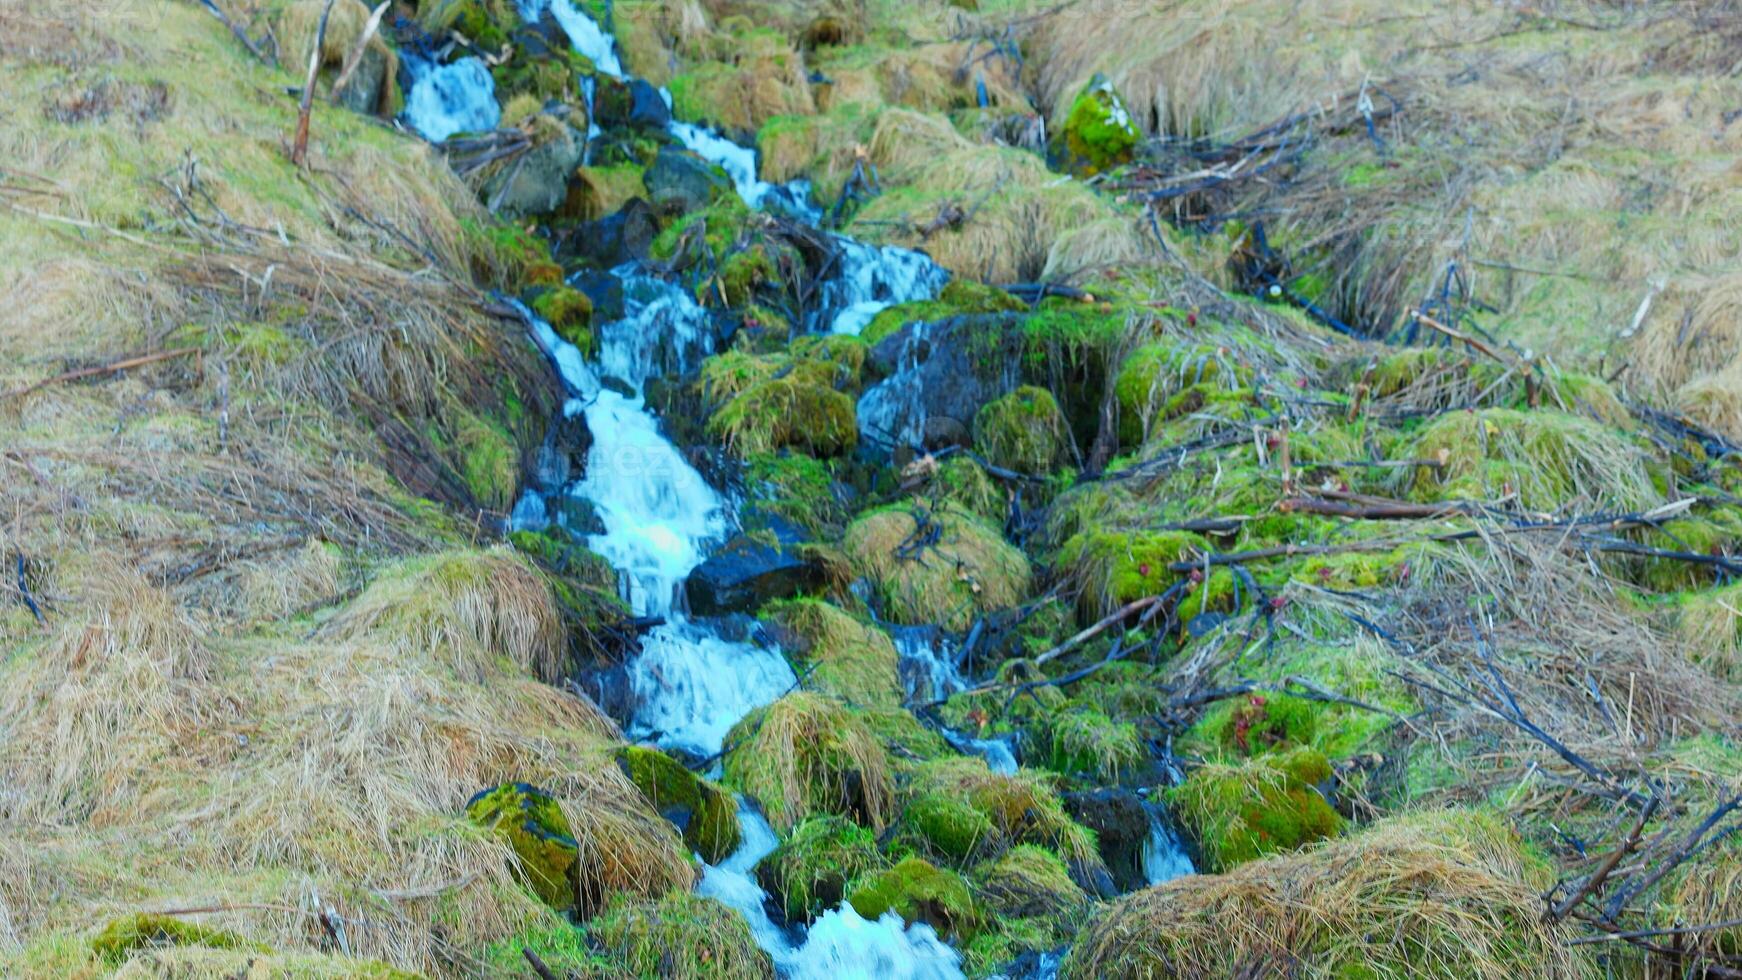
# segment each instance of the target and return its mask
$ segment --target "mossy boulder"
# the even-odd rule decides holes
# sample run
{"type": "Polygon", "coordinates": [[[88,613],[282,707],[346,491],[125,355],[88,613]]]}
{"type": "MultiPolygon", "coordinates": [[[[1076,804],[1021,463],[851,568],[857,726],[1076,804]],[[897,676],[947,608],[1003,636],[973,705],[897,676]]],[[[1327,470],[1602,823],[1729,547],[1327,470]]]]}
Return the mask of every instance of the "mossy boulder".
{"type": "Polygon", "coordinates": [[[566,286],[559,286],[541,291],[533,300],[531,305],[534,312],[551,326],[554,331],[589,357],[596,353],[595,339],[591,327],[593,308],[590,298],[582,291],[566,286]]]}
{"type": "MultiPolygon", "coordinates": [[[[921,764],[913,773],[909,789],[915,800],[932,795],[960,801],[989,820],[994,832],[986,839],[993,846],[979,847],[977,856],[994,856],[1002,844],[1032,844],[1052,850],[1064,860],[1073,880],[1086,889],[1100,893],[1111,889],[1111,882],[1092,833],[1069,817],[1055,786],[1056,776],[1024,769],[1012,775],[994,774],[980,758],[947,756],[921,764]]],[[[957,829],[957,839],[967,836],[957,829]]]]}
{"type": "Polygon", "coordinates": [[[1096,76],[1073,101],[1055,140],[1055,149],[1063,162],[1080,174],[1095,174],[1130,162],[1143,136],[1111,82],[1103,76],[1096,76]]]}
{"type": "Polygon", "coordinates": [[[1250,385],[1254,376],[1251,366],[1240,361],[1229,349],[1207,344],[1158,341],[1138,347],[1123,360],[1114,381],[1114,395],[1119,408],[1118,433],[1122,446],[1141,446],[1160,424],[1203,405],[1203,391],[1237,391],[1250,385]],[[1198,396],[1179,397],[1187,388],[1199,390],[1198,396]]]}
{"type": "Polygon", "coordinates": [[[1340,833],[1344,822],[1316,788],[1333,776],[1330,764],[1323,754],[1307,748],[1283,754],[1272,754],[1233,764],[1210,763],[1194,771],[1183,784],[1167,792],[1177,816],[1196,839],[1201,853],[1212,870],[1224,871],[1266,854],[1290,850],[1340,833]]]}
{"type": "Polygon", "coordinates": [[[267,953],[268,947],[247,940],[233,932],[214,928],[173,916],[148,913],[136,913],[111,920],[91,941],[92,950],[111,964],[119,964],[136,950],[176,946],[194,946],[225,950],[250,950],[267,953]]]}
{"type": "Polygon", "coordinates": [[[717,278],[726,306],[735,308],[749,305],[763,287],[777,288],[780,283],[779,274],[769,248],[763,244],[758,243],[728,255],[719,268],[717,278]]]}
{"type": "Polygon", "coordinates": [[[568,821],[556,800],[537,787],[524,783],[511,783],[480,791],[465,806],[467,817],[498,836],[511,847],[517,858],[513,866],[516,876],[548,905],[559,911],[575,910],[578,899],[578,846],[568,821]]]}
{"type": "Polygon", "coordinates": [[[821,458],[849,454],[859,441],[853,399],[845,393],[792,376],[771,378],[751,385],[708,418],[707,432],[740,454],[768,453],[785,447],[821,458]]]}
{"type": "Polygon", "coordinates": [[[895,305],[879,312],[859,334],[867,344],[875,345],[907,324],[915,321],[932,322],[959,314],[1014,312],[1019,313],[1028,311],[1028,305],[1005,290],[968,279],[957,278],[944,285],[935,299],[914,301],[895,305]]]}
{"type": "Polygon", "coordinates": [[[731,747],[724,759],[725,784],[758,799],[771,825],[784,833],[809,816],[834,813],[879,830],[887,824],[893,812],[894,786],[887,753],[881,742],[844,703],[823,695],[802,691],[786,695],[770,705],[752,712],[731,729],[724,743],[731,747]]]}
{"type": "Polygon", "coordinates": [[[1056,400],[1047,389],[1031,386],[1023,386],[986,404],[975,416],[973,430],[975,448],[994,465],[1025,474],[1043,476],[1067,460],[1069,432],[1056,400]]]}
{"type": "Polygon", "coordinates": [[[775,976],[771,957],[757,946],[743,915],[716,900],[674,890],[653,901],[621,894],[613,896],[606,908],[587,925],[588,934],[632,976],[693,980],[769,980],[775,976]]]}
{"type": "Polygon", "coordinates": [[[797,825],[779,847],[756,867],[758,879],[780,907],[789,922],[807,921],[840,904],[851,881],[889,866],[887,860],[879,851],[875,834],[842,817],[827,815],[810,818],[797,825]]]}
{"type": "Polygon", "coordinates": [[[763,608],[762,618],[768,623],[784,651],[793,659],[806,678],[806,687],[833,695],[851,705],[900,707],[903,692],[898,671],[899,656],[890,637],[877,627],[860,621],[836,607],[818,599],[797,599],[771,603],[763,608]]]}
{"type": "Polygon", "coordinates": [[[941,935],[970,939],[981,925],[968,883],[954,872],[939,868],[922,859],[910,857],[887,869],[865,876],[854,883],[848,901],[859,915],[874,921],[887,912],[895,912],[907,923],[921,922],[931,926],[941,935]]]}
{"type": "Polygon", "coordinates": [[[1078,605],[1081,617],[1090,622],[1135,600],[1162,594],[1185,574],[1169,568],[1173,563],[1192,560],[1212,550],[1200,535],[1181,531],[1143,531],[1125,532],[1090,530],[1072,536],[1058,550],[1055,565],[1062,572],[1073,577],[1082,587],[1078,605]]]}
{"type": "Polygon", "coordinates": [[[813,535],[831,538],[838,536],[848,516],[847,508],[837,487],[834,462],[815,458],[800,452],[786,451],[745,454],[743,476],[745,503],[743,518],[747,531],[763,530],[775,522],[787,522],[813,535]]]}
{"type": "Polygon", "coordinates": [[[500,422],[457,405],[453,413],[451,439],[443,440],[438,433],[431,440],[445,449],[467,492],[478,506],[504,514],[514,501],[520,478],[520,451],[512,436],[500,422]]]}
{"type": "Polygon", "coordinates": [[[515,549],[532,558],[544,571],[563,615],[575,660],[580,663],[608,659],[620,646],[613,633],[613,627],[629,616],[630,610],[618,591],[617,573],[606,559],[581,545],[575,534],[554,527],[543,531],[514,531],[509,534],[509,541],[515,549]]]}
{"type": "Polygon", "coordinates": [[[1042,918],[1056,925],[1062,931],[1074,931],[1075,918],[1084,912],[1090,904],[1090,898],[1070,877],[1064,862],[1053,851],[1033,845],[1018,845],[998,858],[975,868],[969,877],[977,885],[982,905],[995,915],[1016,918],[1042,918]]]}
{"type": "Polygon", "coordinates": [[[862,516],[847,528],[842,547],[854,569],[873,585],[886,617],[895,622],[912,625],[937,625],[950,630],[967,630],[980,615],[1017,605],[1027,597],[1033,581],[1028,559],[993,528],[953,504],[932,510],[917,505],[877,510],[862,516]]]}
{"type": "Polygon", "coordinates": [[[1102,782],[1113,782],[1144,764],[1149,758],[1134,724],[1128,721],[1115,721],[1096,705],[1085,703],[1074,703],[1047,718],[1049,753],[1046,766],[1066,775],[1086,774],[1102,782]]]}
{"type": "Polygon", "coordinates": [[[619,763],[634,784],[660,813],[679,827],[688,846],[710,864],[717,863],[737,849],[740,835],[736,804],[731,795],[713,783],[695,774],[681,763],[657,749],[643,746],[625,746],[618,754],[619,763]]]}
{"type": "Polygon", "coordinates": [[[998,852],[1005,845],[1001,834],[990,818],[965,799],[944,792],[931,792],[919,795],[905,806],[901,820],[902,838],[910,841],[939,860],[959,866],[964,865],[979,855],[998,852]]]}
{"type": "Polygon", "coordinates": [[[952,505],[994,526],[1002,525],[1009,508],[1009,496],[979,463],[966,455],[954,454],[944,459],[930,477],[927,491],[931,499],[939,505],[952,505]]]}

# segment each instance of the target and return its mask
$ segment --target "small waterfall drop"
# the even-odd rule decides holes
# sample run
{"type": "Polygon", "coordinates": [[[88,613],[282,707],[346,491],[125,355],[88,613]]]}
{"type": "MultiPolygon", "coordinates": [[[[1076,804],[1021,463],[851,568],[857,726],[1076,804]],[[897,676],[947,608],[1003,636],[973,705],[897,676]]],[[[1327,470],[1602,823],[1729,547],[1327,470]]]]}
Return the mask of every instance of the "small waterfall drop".
{"type": "Polygon", "coordinates": [[[465,57],[445,65],[438,65],[432,60],[407,51],[400,55],[411,82],[403,114],[405,122],[430,142],[440,142],[457,133],[495,130],[500,120],[500,108],[494,97],[494,82],[483,62],[475,57],[465,57]]]}
{"type": "Polygon", "coordinates": [[[1157,804],[1145,805],[1149,820],[1149,835],[1142,850],[1142,863],[1147,885],[1152,886],[1181,877],[1197,873],[1183,842],[1157,804]]]}
{"type": "Polygon", "coordinates": [[[703,158],[721,167],[731,179],[740,198],[752,208],[777,211],[802,222],[813,224],[820,220],[822,214],[809,200],[809,182],[801,180],[782,185],[759,179],[755,149],[742,146],[705,127],[673,120],[669,130],[684,146],[703,158]]]}
{"type": "Polygon", "coordinates": [[[858,335],[876,315],[892,305],[931,297],[948,282],[949,274],[923,253],[891,246],[877,247],[842,238],[839,272],[822,286],[818,329],[825,325],[831,333],[858,335]]]}
{"type": "Polygon", "coordinates": [[[738,910],[745,918],[758,945],[771,955],[780,974],[793,980],[961,980],[958,955],[925,924],[907,925],[892,911],[873,922],[862,917],[847,903],[818,917],[798,944],[767,915],[767,896],[754,877],[753,868],[777,847],[778,837],[760,815],[740,802],[741,843],[737,851],[716,865],[703,864],[703,876],[695,891],[738,910]]]}

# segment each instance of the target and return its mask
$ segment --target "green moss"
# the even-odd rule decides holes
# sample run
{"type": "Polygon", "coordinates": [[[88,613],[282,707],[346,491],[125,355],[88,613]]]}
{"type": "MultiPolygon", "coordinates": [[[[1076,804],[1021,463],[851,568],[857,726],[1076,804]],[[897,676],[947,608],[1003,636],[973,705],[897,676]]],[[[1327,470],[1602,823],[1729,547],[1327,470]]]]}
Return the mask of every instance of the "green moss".
{"type": "Polygon", "coordinates": [[[987,925],[964,949],[969,975],[982,976],[1026,953],[1054,950],[1069,943],[1092,905],[1086,893],[1072,881],[1062,860],[1049,850],[1021,844],[995,860],[976,867],[970,876],[987,925]]]}
{"type": "Polygon", "coordinates": [[[1288,749],[1313,745],[1317,731],[1318,704],[1291,696],[1253,694],[1248,696],[1222,719],[1217,732],[1217,741],[1226,749],[1248,756],[1278,749],[1288,749]]]}
{"type": "Polygon", "coordinates": [[[513,868],[517,877],[548,905],[559,911],[571,911],[577,904],[578,848],[568,821],[557,802],[541,790],[526,783],[513,783],[480,792],[466,804],[466,813],[471,820],[495,833],[512,848],[517,858],[513,868]]]}
{"type": "Polygon", "coordinates": [[[1420,467],[1405,477],[1411,497],[1425,501],[1461,499],[1494,500],[1513,496],[1526,509],[1551,513],[1575,506],[1584,513],[1597,509],[1628,512],[1648,510],[1663,501],[1647,470],[1645,451],[1630,438],[1591,419],[1550,410],[1485,409],[1480,411],[1445,413],[1421,429],[1411,452],[1413,458],[1444,461],[1443,468],[1420,467]]]}
{"type": "Polygon", "coordinates": [[[1176,531],[1142,531],[1130,532],[1088,531],[1073,536],[1060,547],[1055,564],[1079,579],[1084,587],[1079,606],[1085,618],[1092,620],[1138,599],[1162,594],[1184,574],[1169,569],[1171,563],[1194,559],[1211,551],[1207,542],[1195,533],[1176,531]]]}
{"type": "Polygon", "coordinates": [[[266,946],[251,942],[232,932],[213,928],[172,916],[147,913],[137,913],[112,920],[91,941],[92,948],[99,956],[112,963],[120,963],[136,950],[172,946],[201,946],[215,949],[268,951],[266,946]]]}
{"type": "Polygon", "coordinates": [[[1114,383],[1114,394],[1119,407],[1119,433],[1121,445],[1136,446],[1151,438],[1157,425],[1199,408],[1213,394],[1246,388],[1253,380],[1253,369],[1238,362],[1228,349],[1209,345],[1157,342],[1138,347],[1122,362],[1114,383]],[[1183,394],[1189,390],[1197,392],[1191,396],[1183,394]]]}
{"type": "Polygon", "coordinates": [[[486,976],[523,976],[529,967],[523,951],[531,950],[558,976],[576,980],[605,980],[618,974],[621,969],[607,957],[588,946],[585,931],[565,920],[552,917],[553,921],[540,920],[533,925],[488,945],[481,956],[486,976]]]}
{"type": "Polygon", "coordinates": [[[562,337],[567,340],[589,357],[596,353],[594,336],[590,328],[593,309],[591,301],[585,293],[567,286],[561,286],[540,292],[532,302],[532,310],[562,337]]]}
{"type": "Polygon", "coordinates": [[[1088,773],[1102,782],[1113,782],[1145,761],[1148,755],[1138,735],[1135,725],[1129,722],[1116,722],[1094,706],[1079,703],[1053,715],[1048,721],[1050,749],[1047,766],[1064,774],[1088,773]]]}
{"type": "Polygon", "coordinates": [[[480,506],[504,513],[513,503],[519,480],[520,452],[511,435],[500,424],[462,408],[457,410],[454,425],[452,452],[460,475],[468,491],[480,506]]]}
{"type": "Polygon", "coordinates": [[[753,384],[708,418],[707,432],[741,454],[767,453],[780,448],[792,448],[821,458],[849,453],[857,445],[857,422],[853,398],[837,390],[790,377],[778,377],[753,384]]]}
{"type": "Polygon", "coordinates": [[[1044,388],[1025,386],[984,405],[976,415],[973,426],[975,447],[994,465],[1025,474],[1042,475],[1050,472],[1068,457],[1068,434],[1063,416],[1052,394],[1044,388]]]}
{"type": "Polygon", "coordinates": [[[1002,524],[1008,508],[1008,501],[1005,493],[984,468],[971,458],[957,454],[945,459],[932,477],[930,493],[939,505],[954,505],[991,524],[1002,524]]]}
{"type": "Polygon", "coordinates": [[[822,816],[808,819],[797,825],[775,851],[756,867],[759,881],[780,906],[789,922],[807,921],[840,904],[851,881],[889,866],[879,851],[874,833],[838,816],[822,816]]]}
{"type": "Polygon", "coordinates": [[[931,926],[941,935],[971,939],[979,927],[979,917],[968,885],[959,875],[918,858],[906,858],[891,868],[864,876],[854,883],[848,900],[858,914],[874,921],[887,912],[895,912],[907,923],[922,922],[931,926]]]}
{"type": "Polygon", "coordinates": [[[887,750],[855,713],[839,700],[802,690],[788,695],[743,717],[729,732],[724,744],[732,747],[724,757],[725,784],[758,799],[771,826],[784,832],[814,814],[836,814],[880,830],[892,816],[894,791],[887,750]]]}
{"type": "Polygon", "coordinates": [[[588,933],[633,976],[666,980],[772,980],[774,973],[771,958],[756,945],[744,916],[715,900],[675,891],[651,901],[620,894],[613,896],[604,910],[588,924],[588,933]]]}
{"type": "MultiPolygon", "coordinates": [[[[474,278],[513,293],[548,279],[551,266],[548,245],[536,235],[518,226],[490,218],[480,219],[461,217],[459,225],[467,253],[471,256],[474,278]]],[[[555,283],[561,280],[561,267],[555,269],[555,283]]]]}
{"type": "Polygon", "coordinates": [[[863,339],[854,336],[830,334],[804,336],[795,340],[790,347],[792,357],[801,361],[807,361],[834,367],[830,381],[834,386],[847,390],[857,390],[860,385],[863,368],[868,355],[868,345],[863,339]]]}
{"type": "Polygon", "coordinates": [[[1098,75],[1075,99],[1061,127],[1056,145],[1066,163],[1079,172],[1087,174],[1098,173],[1129,162],[1142,135],[1110,81],[1098,75]]]}
{"type": "Polygon", "coordinates": [[[1224,871],[1262,855],[1290,849],[1340,833],[1343,821],[1314,787],[1331,777],[1331,767],[1322,752],[1304,749],[1281,755],[1265,755],[1240,764],[1208,764],[1193,772],[1183,784],[1167,792],[1174,811],[1198,841],[1201,852],[1213,870],[1224,871]]]}
{"type": "Polygon", "coordinates": [[[658,259],[668,260],[674,257],[679,243],[691,234],[701,234],[703,243],[715,263],[722,261],[733,245],[745,235],[752,218],[752,211],[734,192],[717,197],[703,211],[683,216],[667,225],[654,240],[650,247],[651,256],[658,259]]]}
{"type": "Polygon", "coordinates": [[[903,839],[911,840],[928,853],[956,865],[966,864],[977,855],[995,851],[1001,842],[1000,835],[988,816],[975,808],[966,800],[944,793],[926,793],[912,800],[904,810],[901,821],[903,839]]]}
{"type": "Polygon", "coordinates": [[[947,629],[966,630],[980,614],[1014,606],[1026,598],[1032,583],[1027,557],[1004,540],[999,532],[953,506],[929,511],[895,507],[865,513],[848,527],[842,546],[854,569],[870,581],[883,607],[883,614],[894,622],[911,625],[938,624],[947,629]],[[907,542],[925,537],[930,543],[918,548],[904,547],[907,542]]]}
{"type": "Polygon", "coordinates": [[[834,491],[835,481],[830,463],[798,452],[750,453],[744,458],[744,478],[746,502],[746,526],[755,531],[765,515],[776,516],[799,526],[815,535],[828,536],[838,532],[847,515],[845,507],[834,491]]]}
{"type": "Polygon", "coordinates": [[[874,345],[911,321],[934,322],[951,316],[965,314],[1009,312],[1024,312],[1029,308],[1023,301],[1001,289],[970,280],[957,278],[946,284],[935,299],[898,304],[879,312],[859,334],[869,344],[874,345]]]}
{"type": "Polygon", "coordinates": [[[913,771],[911,789],[917,799],[929,794],[963,802],[989,820],[996,835],[991,839],[998,844],[1030,844],[1050,849],[1063,858],[1074,880],[1083,883],[1104,872],[1093,833],[1073,821],[1065,812],[1051,775],[1027,770],[1011,775],[992,773],[981,759],[950,755],[924,763],[913,771]]]}
{"type": "Polygon", "coordinates": [[[720,268],[718,277],[727,307],[739,307],[749,304],[762,286],[778,286],[778,274],[765,246],[756,244],[727,256],[720,268]]]}
{"type": "Polygon", "coordinates": [[[740,837],[736,804],[732,796],[711,782],[696,775],[681,763],[655,748],[626,745],[617,756],[630,779],[655,808],[682,828],[685,843],[706,862],[716,864],[737,849],[740,837]]]}
{"type": "Polygon", "coordinates": [[[875,626],[862,622],[830,604],[817,599],[792,599],[765,604],[760,616],[775,626],[782,647],[801,668],[807,689],[821,690],[855,706],[900,706],[903,689],[897,672],[899,656],[890,638],[875,626]]]}

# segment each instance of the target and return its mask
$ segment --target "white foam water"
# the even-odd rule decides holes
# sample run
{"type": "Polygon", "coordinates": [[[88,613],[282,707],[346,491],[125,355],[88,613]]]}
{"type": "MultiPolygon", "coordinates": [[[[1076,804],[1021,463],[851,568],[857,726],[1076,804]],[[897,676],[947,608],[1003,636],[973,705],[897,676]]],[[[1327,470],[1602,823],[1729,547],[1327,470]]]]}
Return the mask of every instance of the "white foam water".
{"type": "Polygon", "coordinates": [[[927,341],[927,324],[920,322],[906,335],[898,358],[895,372],[864,393],[855,407],[859,431],[872,438],[898,445],[918,445],[922,440],[925,422],[923,381],[919,363],[927,341]]]}
{"type": "Polygon", "coordinates": [[[1181,877],[1197,873],[1181,839],[1159,812],[1157,806],[1146,806],[1149,820],[1149,834],[1143,847],[1142,862],[1147,884],[1152,886],[1181,877]]]}
{"type": "Polygon", "coordinates": [[[831,333],[858,335],[876,315],[892,305],[931,297],[948,282],[949,273],[921,252],[890,246],[872,246],[845,238],[837,238],[841,249],[838,272],[824,283],[820,291],[819,326],[826,323],[831,333]]]}
{"type": "Polygon", "coordinates": [[[437,65],[434,61],[409,52],[402,52],[401,58],[411,80],[403,116],[408,125],[431,142],[440,142],[457,133],[494,130],[500,121],[500,108],[495,100],[493,79],[483,62],[475,57],[465,57],[446,65],[437,65]]]}
{"type": "Polygon", "coordinates": [[[886,913],[875,921],[864,919],[848,903],[821,915],[797,943],[768,916],[768,897],[754,878],[754,866],[775,849],[779,840],[765,820],[740,800],[739,817],[741,840],[739,848],[718,865],[705,865],[696,893],[720,901],[743,914],[758,945],[770,954],[780,975],[797,980],[960,980],[960,957],[925,924],[906,925],[896,913],[886,913]]]}
{"type": "Polygon", "coordinates": [[[668,129],[688,149],[724,170],[733,182],[736,191],[746,204],[755,209],[780,211],[798,220],[813,224],[820,220],[820,211],[809,202],[809,184],[805,181],[795,181],[789,184],[778,184],[759,179],[756,150],[738,144],[703,126],[673,120],[668,129]]]}

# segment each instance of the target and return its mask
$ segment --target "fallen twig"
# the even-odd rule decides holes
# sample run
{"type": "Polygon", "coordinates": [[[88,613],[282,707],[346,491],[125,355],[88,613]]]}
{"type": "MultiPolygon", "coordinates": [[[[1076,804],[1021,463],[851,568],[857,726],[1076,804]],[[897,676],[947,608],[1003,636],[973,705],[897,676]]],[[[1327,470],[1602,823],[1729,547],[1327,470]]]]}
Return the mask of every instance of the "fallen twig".
{"type": "Polygon", "coordinates": [[[24,387],[0,394],[0,400],[8,400],[26,395],[54,384],[114,373],[154,363],[190,355],[200,356],[202,349],[198,347],[185,347],[127,359],[98,367],[75,370],[40,380],[24,387]]]}
{"type": "Polygon", "coordinates": [[[333,84],[329,96],[330,101],[336,103],[358,67],[366,51],[368,45],[378,30],[382,17],[390,4],[390,0],[383,0],[372,13],[363,31],[345,60],[340,74],[333,84]]]}

